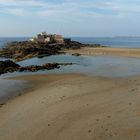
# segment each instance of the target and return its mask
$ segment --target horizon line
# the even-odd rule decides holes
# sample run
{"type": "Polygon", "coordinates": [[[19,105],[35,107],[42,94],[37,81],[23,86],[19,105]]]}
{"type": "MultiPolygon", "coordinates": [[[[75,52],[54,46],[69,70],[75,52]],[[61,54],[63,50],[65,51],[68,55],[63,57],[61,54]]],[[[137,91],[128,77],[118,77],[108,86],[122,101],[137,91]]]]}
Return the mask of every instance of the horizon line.
{"type": "MultiPolygon", "coordinates": [[[[122,36],[121,35],[119,36],[64,36],[62,37],[71,38],[137,38],[138,37],[139,39],[140,36],[137,36],[133,35],[135,36],[131,35],[133,36],[130,35],[126,36],[128,35],[124,36],[126,35],[122,36]]],[[[0,38],[31,38],[35,36],[33,36],[0,36],[0,38]]]]}

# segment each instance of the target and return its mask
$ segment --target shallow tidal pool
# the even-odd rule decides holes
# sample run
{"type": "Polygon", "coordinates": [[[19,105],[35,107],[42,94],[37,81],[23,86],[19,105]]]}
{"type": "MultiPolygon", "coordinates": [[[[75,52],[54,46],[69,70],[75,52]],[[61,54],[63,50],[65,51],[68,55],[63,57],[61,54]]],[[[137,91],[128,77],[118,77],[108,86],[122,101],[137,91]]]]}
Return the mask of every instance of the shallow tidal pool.
{"type": "Polygon", "coordinates": [[[58,69],[50,70],[43,70],[36,72],[21,72],[23,73],[17,72],[4,74],[0,76],[0,101],[5,100],[12,96],[16,96],[23,93],[22,92],[28,87],[28,83],[24,81],[14,80],[8,80],[4,78],[25,75],[36,74],[40,74],[59,73],[79,73],[97,76],[112,77],[110,78],[129,76],[135,75],[139,75],[140,73],[140,59],[134,58],[121,57],[109,56],[81,56],[61,55],[56,55],[54,56],[39,58],[38,57],[22,61],[17,64],[19,64],[23,66],[32,65],[42,65],[46,63],[51,63],[56,62],[60,63],[71,62],[75,64],[67,66],[62,66],[58,69]]]}

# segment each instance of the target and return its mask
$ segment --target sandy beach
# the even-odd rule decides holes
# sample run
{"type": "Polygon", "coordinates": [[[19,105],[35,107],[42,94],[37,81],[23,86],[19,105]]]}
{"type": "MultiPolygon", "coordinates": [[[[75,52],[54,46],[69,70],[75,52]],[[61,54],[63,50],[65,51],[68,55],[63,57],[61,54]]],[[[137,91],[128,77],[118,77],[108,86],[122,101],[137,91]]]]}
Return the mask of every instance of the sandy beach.
{"type": "Polygon", "coordinates": [[[0,140],[140,140],[140,26],[140,0],[0,0],[0,92],[0,140]]]}
{"type": "Polygon", "coordinates": [[[68,54],[73,54],[77,53],[83,55],[88,55],[92,56],[99,55],[109,55],[118,56],[129,57],[140,58],[140,49],[136,48],[137,49],[125,48],[116,48],[104,47],[98,48],[100,47],[95,48],[89,47],[84,47],[80,49],[70,50],[66,50],[64,51],[68,54]]]}
{"type": "Polygon", "coordinates": [[[140,86],[140,77],[138,76],[132,77],[118,78],[92,77],[80,74],[51,74],[49,75],[37,75],[17,77],[16,79],[25,80],[31,83],[34,87],[34,89],[28,93],[18,97],[10,101],[0,108],[0,140],[59,140],[140,140],[140,94],[139,90],[140,86]]]}

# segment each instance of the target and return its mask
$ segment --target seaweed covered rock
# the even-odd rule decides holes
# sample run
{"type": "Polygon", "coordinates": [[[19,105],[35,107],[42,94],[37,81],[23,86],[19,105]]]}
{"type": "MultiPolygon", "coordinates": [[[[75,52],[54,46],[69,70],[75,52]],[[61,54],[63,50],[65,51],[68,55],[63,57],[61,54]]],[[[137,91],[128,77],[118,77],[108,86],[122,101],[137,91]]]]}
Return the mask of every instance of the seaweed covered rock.
{"type": "Polygon", "coordinates": [[[52,55],[59,54],[60,48],[58,45],[52,46],[48,44],[44,43],[36,42],[22,41],[24,42],[14,42],[7,44],[7,46],[1,49],[0,52],[0,57],[12,58],[13,59],[17,61],[22,61],[20,60],[26,59],[37,56],[42,55],[48,55],[46,56],[52,55]]]}
{"type": "Polygon", "coordinates": [[[72,65],[72,63],[47,63],[43,65],[40,66],[36,65],[27,66],[23,67],[17,64],[12,61],[8,60],[4,61],[0,61],[0,75],[8,72],[16,72],[14,71],[23,72],[29,71],[31,72],[35,72],[41,70],[49,70],[57,68],[60,68],[61,65],[67,66],[68,65],[72,65]]]}
{"type": "Polygon", "coordinates": [[[12,61],[8,60],[4,61],[0,61],[0,74],[3,74],[4,73],[17,71],[19,69],[20,65],[17,64],[12,61]]]}
{"type": "Polygon", "coordinates": [[[49,70],[57,68],[60,68],[60,64],[58,63],[48,63],[41,66],[35,65],[33,65],[24,67],[20,67],[18,71],[21,72],[28,71],[35,72],[41,70],[49,70]]]}
{"type": "Polygon", "coordinates": [[[36,42],[26,41],[18,42],[14,42],[7,44],[8,45],[1,49],[0,50],[0,57],[10,58],[16,61],[19,61],[27,59],[34,57],[41,57],[53,55],[59,54],[63,53],[63,50],[68,49],[80,49],[82,47],[103,47],[99,44],[83,44],[79,42],[75,41],[71,41],[70,39],[66,39],[63,44],[55,43],[36,42]]]}
{"type": "Polygon", "coordinates": [[[0,49],[0,57],[10,58],[16,60],[14,61],[19,61],[30,58],[38,56],[40,57],[54,55],[63,53],[63,50],[66,49],[78,49],[84,45],[78,42],[74,41],[69,40],[71,41],[67,41],[62,44],[54,43],[48,44],[50,43],[36,42],[25,41],[19,42],[14,42],[7,44],[4,48],[0,49]]]}
{"type": "Polygon", "coordinates": [[[85,45],[81,43],[76,41],[69,41],[71,42],[66,42],[64,47],[67,49],[79,49],[83,46],[85,45]]]}
{"type": "Polygon", "coordinates": [[[17,64],[10,60],[6,60],[4,61],[0,61],[0,68],[3,68],[8,67],[6,68],[11,67],[19,68],[21,66],[17,64]]]}

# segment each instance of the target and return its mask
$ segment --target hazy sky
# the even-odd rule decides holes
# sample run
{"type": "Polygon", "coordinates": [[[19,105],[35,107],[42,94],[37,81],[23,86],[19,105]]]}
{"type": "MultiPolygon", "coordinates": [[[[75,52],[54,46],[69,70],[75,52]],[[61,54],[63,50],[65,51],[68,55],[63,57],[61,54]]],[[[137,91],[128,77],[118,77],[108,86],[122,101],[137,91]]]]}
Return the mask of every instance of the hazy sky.
{"type": "Polygon", "coordinates": [[[89,37],[96,36],[120,36],[131,35],[140,36],[140,0],[0,0],[0,36],[32,36],[39,32],[44,31],[51,33],[57,33],[61,34],[65,36],[85,36],[89,37]]]}

